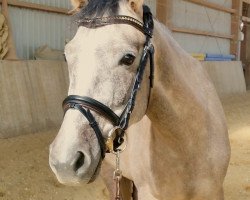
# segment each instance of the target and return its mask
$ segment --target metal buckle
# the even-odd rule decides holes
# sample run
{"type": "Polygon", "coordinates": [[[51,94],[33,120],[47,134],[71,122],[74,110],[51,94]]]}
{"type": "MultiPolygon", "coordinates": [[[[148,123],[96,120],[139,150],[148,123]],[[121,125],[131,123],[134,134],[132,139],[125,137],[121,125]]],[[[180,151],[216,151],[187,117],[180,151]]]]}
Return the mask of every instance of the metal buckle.
{"type": "MultiPolygon", "coordinates": [[[[118,150],[121,153],[122,152],[126,149],[127,145],[127,140],[125,137],[125,144],[124,144],[122,149],[116,149],[115,151],[114,146],[114,140],[115,140],[118,133],[118,130],[121,130],[121,127],[119,126],[114,127],[109,133],[108,136],[106,143],[106,147],[108,153],[109,152],[115,154],[116,154],[118,150]]],[[[126,135],[125,136],[126,138],[126,135]]]]}

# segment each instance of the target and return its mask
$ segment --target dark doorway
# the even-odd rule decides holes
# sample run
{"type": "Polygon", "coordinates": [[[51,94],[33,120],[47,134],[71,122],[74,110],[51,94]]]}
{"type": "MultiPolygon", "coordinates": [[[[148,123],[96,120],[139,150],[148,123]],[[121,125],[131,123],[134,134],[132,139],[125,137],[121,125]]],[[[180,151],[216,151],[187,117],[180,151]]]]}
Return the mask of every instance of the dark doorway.
{"type": "Polygon", "coordinates": [[[241,43],[241,60],[243,65],[245,76],[247,88],[248,89],[250,90],[250,4],[243,2],[242,6],[242,20],[244,23],[244,27],[242,31],[244,34],[244,39],[241,43]]]}

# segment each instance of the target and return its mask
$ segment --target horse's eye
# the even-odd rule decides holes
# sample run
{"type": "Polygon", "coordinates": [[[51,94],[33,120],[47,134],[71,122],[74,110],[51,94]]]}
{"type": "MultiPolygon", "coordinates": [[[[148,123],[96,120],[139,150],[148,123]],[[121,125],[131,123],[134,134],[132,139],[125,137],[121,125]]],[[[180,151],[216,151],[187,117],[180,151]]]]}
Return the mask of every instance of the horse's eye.
{"type": "Polygon", "coordinates": [[[135,59],[135,56],[131,54],[127,54],[121,59],[119,64],[121,65],[125,65],[129,66],[132,65],[135,59]]]}

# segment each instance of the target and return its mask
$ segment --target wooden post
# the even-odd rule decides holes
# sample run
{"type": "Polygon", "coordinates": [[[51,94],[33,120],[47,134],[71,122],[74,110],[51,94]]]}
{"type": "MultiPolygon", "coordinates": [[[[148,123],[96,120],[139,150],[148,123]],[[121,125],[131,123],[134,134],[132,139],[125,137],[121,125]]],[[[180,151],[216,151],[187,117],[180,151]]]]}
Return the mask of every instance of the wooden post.
{"type": "Polygon", "coordinates": [[[238,60],[240,57],[239,45],[240,45],[239,37],[240,29],[240,17],[242,14],[242,1],[240,0],[232,0],[232,8],[236,10],[236,11],[231,17],[231,34],[233,35],[233,39],[231,41],[230,50],[231,54],[237,55],[236,56],[238,60]]]}
{"type": "Polygon", "coordinates": [[[5,16],[8,27],[9,32],[8,41],[7,39],[8,52],[4,59],[9,60],[18,60],[17,53],[16,55],[16,50],[13,37],[11,24],[10,22],[8,10],[8,4],[7,0],[2,0],[2,14],[5,16]]]}
{"type": "Polygon", "coordinates": [[[171,29],[172,25],[171,19],[172,17],[172,9],[173,11],[172,4],[173,6],[172,1],[173,0],[157,0],[157,17],[161,23],[162,23],[167,26],[167,27],[171,29]]]}

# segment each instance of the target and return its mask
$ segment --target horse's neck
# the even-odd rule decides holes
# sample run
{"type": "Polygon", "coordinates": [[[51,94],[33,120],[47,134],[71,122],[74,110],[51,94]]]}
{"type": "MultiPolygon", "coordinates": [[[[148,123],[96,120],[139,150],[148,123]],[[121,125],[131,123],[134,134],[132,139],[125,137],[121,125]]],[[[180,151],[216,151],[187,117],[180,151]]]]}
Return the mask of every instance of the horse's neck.
{"type": "MultiPolygon", "coordinates": [[[[199,141],[199,145],[203,146],[202,137],[206,134],[197,135],[204,130],[206,119],[206,114],[203,108],[206,96],[202,90],[207,90],[210,86],[207,76],[201,65],[182,50],[166,30],[163,29],[160,24],[156,22],[154,43],[156,51],[155,60],[155,83],[151,93],[151,97],[147,114],[148,118],[144,117],[142,121],[130,129],[129,142],[131,148],[128,156],[131,161],[131,170],[133,174],[133,180],[138,184],[144,184],[142,177],[147,177],[147,181],[150,185],[151,189],[155,191],[165,191],[164,186],[178,185],[178,181],[183,174],[176,174],[177,169],[181,169],[188,161],[186,157],[189,152],[193,152],[192,148],[197,146],[196,142],[199,141]],[[136,169],[143,169],[141,173],[136,169]],[[170,170],[166,175],[165,170],[170,170]],[[174,178],[179,177],[179,179],[174,178]]],[[[203,147],[198,148],[201,152],[203,147]]]]}
{"type": "Polygon", "coordinates": [[[205,155],[208,149],[213,149],[211,145],[221,144],[223,140],[221,136],[217,137],[216,133],[223,130],[223,112],[214,88],[211,83],[205,70],[198,61],[195,60],[181,49],[167,31],[162,28],[160,24],[156,22],[156,29],[154,35],[154,43],[156,50],[155,83],[152,92],[147,114],[142,120],[135,125],[130,127],[128,135],[128,150],[123,155],[128,158],[123,160],[124,165],[123,169],[139,188],[138,190],[144,193],[140,196],[145,196],[145,190],[149,189],[151,194],[159,195],[158,199],[187,199],[185,188],[187,181],[192,179],[189,177],[196,177],[197,171],[193,170],[193,166],[197,166],[202,171],[207,171],[206,167],[200,168],[205,162],[210,162],[205,155]]]}
{"type": "MultiPolygon", "coordinates": [[[[182,122],[187,123],[197,117],[203,119],[203,111],[202,107],[206,101],[208,91],[213,89],[206,73],[199,62],[195,60],[184,51],[174,40],[168,31],[160,23],[156,22],[155,36],[154,41],[155,49],[156,47],[155,85],[153,89],[148,112],[148,116],[152,122],[152,125],[160,132],[166,132],[168,131],[176,134],[177,138],[179,132],[181,138],[186,128],[182,122]],[[182,123],[182,125],[178,127],[178,123],[182,123]]],[[[194,129],[198,127],[190,127],[194,129]]],[[[191,121],[189,126],[192,126],[191,121]]]]}

